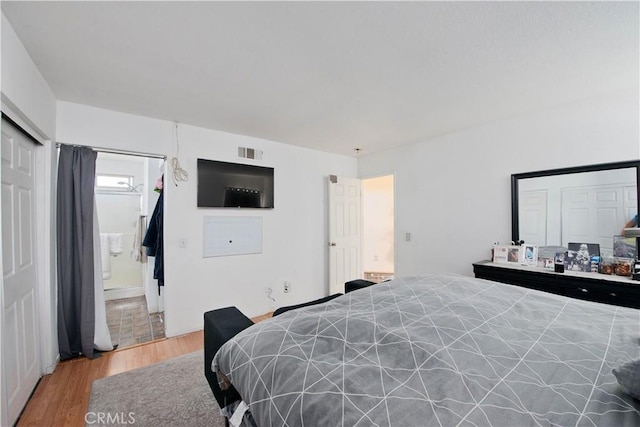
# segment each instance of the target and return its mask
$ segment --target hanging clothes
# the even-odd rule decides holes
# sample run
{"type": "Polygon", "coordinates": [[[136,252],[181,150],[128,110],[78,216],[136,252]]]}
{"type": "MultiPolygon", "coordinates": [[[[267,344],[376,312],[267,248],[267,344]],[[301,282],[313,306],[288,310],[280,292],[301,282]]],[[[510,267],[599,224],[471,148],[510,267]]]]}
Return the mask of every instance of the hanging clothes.
{"type": "MultiPolygon", "coordinates": [[[[142,245],[147,247],[147,255],[150,256],[155,257],[154,268],[154,273],[153,277],[158,280],[158,286],[164,286],[163,255],[163,191],[160,191],[160,195],[158,199],[155,207],[145,236],[142,245]]],[[[160,295],[160,287],[158,290],[160,295]]]]}

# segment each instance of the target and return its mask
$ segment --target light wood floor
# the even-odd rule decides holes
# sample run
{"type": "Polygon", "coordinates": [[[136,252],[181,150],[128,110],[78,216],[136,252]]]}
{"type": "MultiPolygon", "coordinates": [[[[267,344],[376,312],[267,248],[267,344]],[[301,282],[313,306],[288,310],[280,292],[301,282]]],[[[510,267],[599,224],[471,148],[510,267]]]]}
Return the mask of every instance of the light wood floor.
{"type": "MultiPolygon", "coordinates": [[[[79,358],[59,363],[52,375],[46,375],[41,379],[16,426],[85,426],[84,418],[88,407],[92,382],[95,380],[156,363],[205,348],[203,330],[185,335],[156,341],[107,353],[96,359],[79,358]]],[[[271,317],[271,312],[251,319],[255,322],[271,317]]]]}

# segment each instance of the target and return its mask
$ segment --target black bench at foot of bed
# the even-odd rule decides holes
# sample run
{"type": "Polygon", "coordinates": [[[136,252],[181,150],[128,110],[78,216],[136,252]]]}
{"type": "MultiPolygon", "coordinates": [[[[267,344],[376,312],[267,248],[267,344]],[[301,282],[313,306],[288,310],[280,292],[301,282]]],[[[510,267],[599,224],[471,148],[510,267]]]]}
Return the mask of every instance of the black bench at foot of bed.
{"type": "Polygon", "coordinates": [[[363,279],[355,279],[357,280],[353,280],[346,282],[345,283],[345,293],[348,293],[353,291],[371,286],[376,284],[376,282],[371,281],[363,279]]]}
{"type": "Polygon", "coordinates": [[[231,387],[226,390],[221,390],[218,384],[216,374],[212,371],[211,366],[214,356],[221,346],[241,331],[254,324],[251,320],[242,313],[235,307],[228,307],[214,310],[204,313],[204,366],[205,376],[215,397],[220,408],[225,408],[228,404],[241,399],[235,388],[231,387]]]}
{"type": "MultiPolygon", "coordinates": [[[[214,310],[204,313],[204,366],[205,376],[215,397],[221,409],[229,404],[242,399],[233,387],[226,390],[220,389],[216,375],[211,369],[212,360],[221,346],[240,332],[255,323],[234,306],[214,310]]],[[[274,311],[274,317],[287,311],[308,306],[320,304],[331,300],[343,294],[338,293],[333,295],[297,305],[282,307],[274,311]]]]}

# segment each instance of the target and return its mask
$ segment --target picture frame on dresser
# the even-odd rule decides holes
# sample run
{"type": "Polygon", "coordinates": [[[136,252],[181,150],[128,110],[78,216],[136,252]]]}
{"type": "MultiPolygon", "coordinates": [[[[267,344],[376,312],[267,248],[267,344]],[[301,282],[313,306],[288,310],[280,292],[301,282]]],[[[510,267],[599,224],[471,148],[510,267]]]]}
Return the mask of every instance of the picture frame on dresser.
{"type": "Polygon", "coordinates": [[[529,245],[525,244],[523,247],[523,253],[522,260],[521,264],[526,265],[532,266],[536,266],[538,261],[538,250],[537,246],[533,245],[529,245]]]}
{"type": "Polygon", "coordinates": [[[591,272],[591,257],[600,257],[600,248],[598,244],[588,243],[580,243],[572,242],[568,244],[567,258],[565,264],[566,269],[572,271],[576,271],[591,272]]]}
{"type": "Polygon", "coordinates": [[[636,241],[636,237],[628,237],[620,235],[614,235],[613,238],[613,256],[625,258],[636,259],[637,254],[636,241]]]}
{"type": "Polygon", "coordinates": [[[506,245],[508,246],[495,245],[493,252],[494,254],[493,261],[497,263],[513,263],[517,264],[520,262],[521,256],[522,247],[515,245],[506,245]]]}
{"type": "Polygon", "coordinates": [[[492,253],[493,253],[493,262],[498,263],[503,263],[521,265],[537,265],[537,247],[534,245],[494,245],[492,253]]]}

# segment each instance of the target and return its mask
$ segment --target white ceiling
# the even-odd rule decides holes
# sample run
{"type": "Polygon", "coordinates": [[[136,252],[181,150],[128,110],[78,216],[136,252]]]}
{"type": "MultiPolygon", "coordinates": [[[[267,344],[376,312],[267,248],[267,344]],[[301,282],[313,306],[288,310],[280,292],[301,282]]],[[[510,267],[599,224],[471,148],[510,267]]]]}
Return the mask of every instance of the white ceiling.
{"type": "Polygon", "coordinates": [[[146,2],[2,2],[2,9],[58,99],[350,155],[357,146],[364,154],[533,111],[542,110],[588,98],[627,91],[639,92],[639,2],[146,2]]]}

